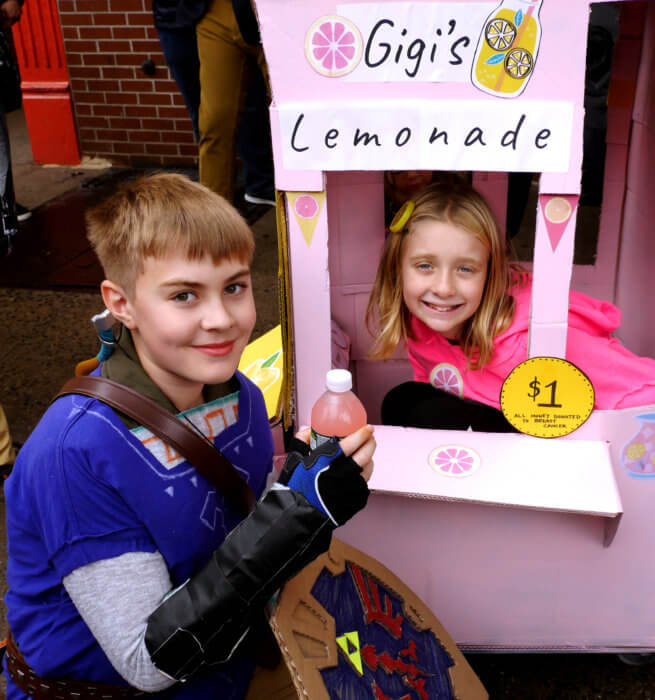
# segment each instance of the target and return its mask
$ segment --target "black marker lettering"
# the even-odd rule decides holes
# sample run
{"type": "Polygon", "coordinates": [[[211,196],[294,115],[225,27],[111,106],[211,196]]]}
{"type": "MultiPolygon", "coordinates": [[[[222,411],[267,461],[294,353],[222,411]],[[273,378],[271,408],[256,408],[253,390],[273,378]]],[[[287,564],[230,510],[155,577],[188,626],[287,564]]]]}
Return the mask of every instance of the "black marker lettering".
{"type": "Polygon", "coordinates": [[[526,118],[526,114],[523,114],[520,119],[515,129],[506,131],[501,140],[501,146],[506,147],[511,146],[513,150],[516,150],[518,134],[526,118]]]}
{"type": "Polygon", "coordinates": [[[450,51],[453,57],[449,62],[452,65],[459,65],[463,63],[461,56],[456,51],[460,44],[463,44],[463,48],[468,47],[470,43],[470,39],[466,36],[460,38],[452,44],[450,51]]]}
{"type": "Polygon", "coordinates": [[[376,62],[371,62],[371,55],[370,55],[372,43],[379,29],[384,25],[388,25],[391,27],[395,26],[391,20],[385,19],[380,19],[373,28],[367,42],[364,56],[365,64],[369,67],[376,67],[382,64],[387,58],[391,50],[391,45],[385,42],[380,42],[376,48],[385,48],[381,59],[376,62]]]}
{"type": "Polygon", "coordinates": [[[548,145],[547,143],[543,143],[543,145],[539,145],[541,141],[545,141],[547,139],[551,136],[551,131],[548,129],[542,129],[537,135],[535,139],[535,146],[539,149],[545,149],[548,145]]]}
{"type": "Polygon", "coordinates": [[[324,141],[327,148],[332,149],[338,145],[330,142],[335,141],[339,134],[338,130],[333,128],[328,131],[325,136],[325,140],[324,141]]]}
{"type": "Polygon", "coordinates": [[[374,141],[376,146],[381,146],[378,135],[374,133],[371,135],[368,131],[360,132],[360,128],[357,128],[354,135],[353,144],[354,146],[358,146],[362,139],[367,147],[371,141],[374,141]]]}
{"type": "Polygon", "coordinates": [[[301,123],[304,118],[304,114],[302,112],[298,118],[294,127],[291,139],[291,148],[297,152],[302,152],[310,149],[307,147],[296,147],[295,142],[296,136],[301,123]]]}
{"type": "Polygon", "coordinates": [[[464,145],[468,147],[474,145],[476,141],[479,141],[481,145],[486,146],[486,144],[483,139],[483,133],[482,129],[478,127],[475,127],[469,131],[465,140],[464,145]]]}
{"type": "Polygon", "coordinates": [[[407,144],[411,137],[411,129],[408,127],[404,127],[396,134],[395,142],[397,146],[401,147],[407,144]],[[404,139],[401,144],[401,138],[404,139]]]}

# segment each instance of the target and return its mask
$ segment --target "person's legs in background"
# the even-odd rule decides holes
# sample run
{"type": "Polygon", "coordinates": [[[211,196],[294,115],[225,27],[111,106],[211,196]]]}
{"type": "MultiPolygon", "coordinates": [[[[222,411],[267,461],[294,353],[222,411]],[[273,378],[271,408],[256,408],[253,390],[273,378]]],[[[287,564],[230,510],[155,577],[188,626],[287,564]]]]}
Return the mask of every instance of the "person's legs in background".
{"type": "Polygon", "coordinates": [[[8,424],[2,405],[0,405],[0,478],[6,478],[11,471],[15,458],[15,451],[13,447],[8,424]]]}
{"type": "Polygon", "coordinates": [[[201,103],[199,113],[200,146],[199,151],[199,170],[200,182],[234,203],[237,131],[244,108],[247,83],[247,61],[249,56],[254,57],[263,49],[246,44],[241,36],[232,7],[231,0],[213,0],[203,18],[196,27],[200,64],[201,103]]]}
{"type": "Polygon", "coordinates": [[[9,137],[4,113],[0,109],[0,238],[0,256],[11,252],[13,239],[17,232],[18,228],[11,164],[9,137]]]}
{"type": "Polygon", "coordinates": [[[245,200],[252,204],[262,204],[275,205],[275,195],[273,162],[268,105],[269,101],[266,80],[262,72],[252,60],[249,66],[249,77],[244,114],[238,135],[237,152],[242,162],[245,187],[245,200]]]}
{"type": "Polygon", "coordinates": [[[191,119],[196,142],[199,142],[198,115],[200,100],[200,68],[195,27],[187,27],[178,29],[171,29],[157,28],[162,50],[172,75],[177,84],[185,103],[191,119]]]}
{"type": "Polygon", "coordinates": [[[255,204],[274,204],[274,187],[271,140],[268,110],[267,71],[262,46],[256,43],[256,37],[250,37],[251,44],[245,40],[240,30],[231,0],[213,0],[197,28],[198,51],[200,59],[201,100],[199,114],[200,145],[199,160],[200,182],[234,203],[236,176],[236,156],[238,152],[243,164],[246,200],[255,204]]]}

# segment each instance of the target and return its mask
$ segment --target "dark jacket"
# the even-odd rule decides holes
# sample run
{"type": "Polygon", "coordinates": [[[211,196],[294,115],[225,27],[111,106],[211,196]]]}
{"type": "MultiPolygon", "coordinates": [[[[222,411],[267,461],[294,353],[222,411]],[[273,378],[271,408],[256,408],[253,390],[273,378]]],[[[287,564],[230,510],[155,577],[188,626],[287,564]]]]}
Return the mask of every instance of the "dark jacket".
{"type": "MultiPolygon", "coordinates": [[[[155,27],[162,29],[181,29],[195,26],[205,13],[211,0],[153,0],[153,13],[155,27]]],[[[253,8],[251,0],[232,0],[233,10],[242,35],[245,41],[252,45],[258,45],[261,41],[256,17],[253,8]]]]}
{"type": "Polygon", "coordinates": [[[205,13],[209,5],[210,0],[153,0],[153,11],[154,23],[157,28],[164,29],[181,29],[195,26],[205,13]]]}

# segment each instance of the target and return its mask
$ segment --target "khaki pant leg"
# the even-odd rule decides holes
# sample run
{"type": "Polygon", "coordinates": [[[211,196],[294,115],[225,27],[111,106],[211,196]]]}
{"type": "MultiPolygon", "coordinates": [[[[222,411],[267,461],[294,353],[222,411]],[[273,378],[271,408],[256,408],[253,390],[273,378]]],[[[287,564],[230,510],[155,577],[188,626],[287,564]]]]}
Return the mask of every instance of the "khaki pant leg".
{"type": "Polygon", "coordinates": [[[235,186],[236,138],[240,119],[243,112],[247,85],[247,61],[249,56],[255,57],[262,52],[261,48],[247,45],[241,36],[232,7],[231,0],[213,0],[207,12],[197,26],[197,35],[200,69],[201,98],[199,112],[200,143],[199,148],[199,175],[201,183],[233,202],[235,186]]]}
{"type": "Polygon", "coordinates": [[[2,407],[0,404],[0,465],[11,464],[14,462],[15,454],[12,444],[12,442],[6,417],[2,407]]]}
{"type": "Polygon", "coordinates": [[[273,670],[264,669],[258,666],[252,679],[244,700],[298,700],[298,696],[286,665],[283,661],[273,670]]]}

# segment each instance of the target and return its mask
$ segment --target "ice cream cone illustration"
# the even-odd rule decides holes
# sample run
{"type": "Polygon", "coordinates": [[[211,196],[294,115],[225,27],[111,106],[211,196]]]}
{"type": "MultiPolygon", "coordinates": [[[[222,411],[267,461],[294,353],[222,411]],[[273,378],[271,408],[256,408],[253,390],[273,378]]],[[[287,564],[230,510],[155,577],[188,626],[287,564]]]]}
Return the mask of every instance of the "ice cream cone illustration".
{"type": "Polygon", "coordinates": [[[310,246],[325,199],[325,192],[309,193],[298,192],[296,193],[288,193],[289,208],[293,213],[300,228],[307,245],[310,246]]]}
{"type": "Polygon", "coordinates": [[[541,26],[538,14],[543,0],[502,0],[499,6],[489,16],[484,24],[473,61],[471,78],[474,85],[484,92],[502,97],[515,97],[521,94],[527,85],[534,69],[541,37],[541,26]]]}
{"type": "Polygon", "coordinates": [[[579,196],[575,195],[563,196],[540,195],[539,201],[544,217],[549,238],[553,251],[555,251],[577,207],[579,196]]]}

